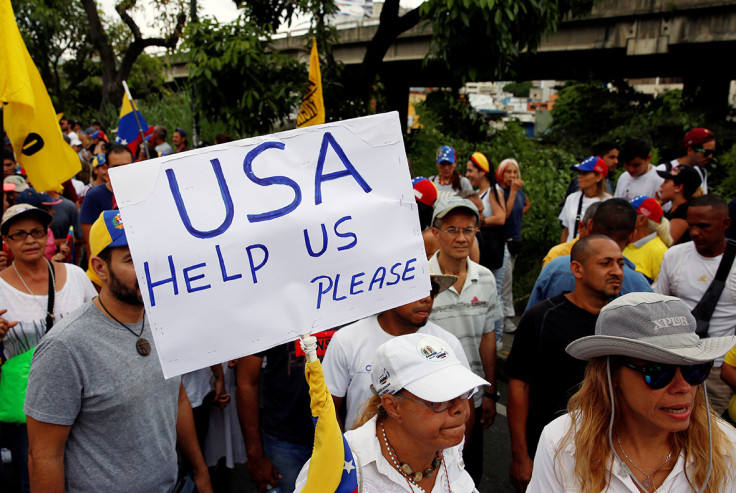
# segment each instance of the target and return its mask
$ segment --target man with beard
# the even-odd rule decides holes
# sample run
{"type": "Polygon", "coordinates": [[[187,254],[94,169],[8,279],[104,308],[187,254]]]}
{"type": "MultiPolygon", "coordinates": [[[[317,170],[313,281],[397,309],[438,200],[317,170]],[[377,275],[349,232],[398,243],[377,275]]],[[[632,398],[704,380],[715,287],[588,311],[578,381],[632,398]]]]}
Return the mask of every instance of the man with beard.
{"type": "Polygon", "coordinates": [[[511,480],[519,490],[524,491],[531,477],[534,454],[543,428],[557,416],[565,413],[568,399],[577,389],[578,384],[583,380],[586,362],[571,357],[564,351],[568,344],[581,337],[593,335],[598,314],[603,307],[622,290],[624,258],[618,244],[605,235],[593,234],[580,239],[572,248],[569,267],[575,279],[575,290],[545,300],[527,310],[520,321],[505,368],[509,377],[508,418],[512,448],[511,480]]]}
{"type": "Polygon", "coordinates": [[[418,300],[361,320],[341,329],[334,334],[325,354],[323,362],[325,381],[332,396],[339,416],[343,403],[347,406],[343,423],[345,430],[352,429],[362,413],[362,405],[371,398],[371,361],[374,352],[380,345],[394,337],[418,332],[433,335],[447,342],[463,364],[470,368],[458,338],[429,320],[435,296],[449,287],[458,279],[454,276],[440,275],[431,275],[432,290],[430,295],[418,300]]]}
{"type": "Polygon", "coordinates": [[[212,492],[208,471],[197,442],[190,404],[178,377],[164,379],[148,322],[119,211],[103,211],[90,229],[90,265],[103,284],[99,296],[65,317],[41,341],[36,350],[31,367],[25,408],[29,439],[29,468],[32,490],[48,492],[79,491],[131,492],[136,491],[171,492],[177,480],[177,443],[193,467],[195,481],[200,492],[212,492]]]}

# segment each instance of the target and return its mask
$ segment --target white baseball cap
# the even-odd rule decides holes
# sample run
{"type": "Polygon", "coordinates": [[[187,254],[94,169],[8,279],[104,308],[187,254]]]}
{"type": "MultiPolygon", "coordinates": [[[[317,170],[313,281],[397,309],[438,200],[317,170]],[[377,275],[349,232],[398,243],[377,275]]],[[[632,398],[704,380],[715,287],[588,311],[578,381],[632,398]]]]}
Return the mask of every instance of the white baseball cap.
{"type": "Polygon", "coordinates": [[[480,386],[491,384],[479,377],[461,363],[446,342],[434,336],[418,333],[395,337],[378,347],[373,356],[371,372],[372,387],[379,396],[386,394],[395,394],[400,390],[405,389],[420,398],[430,402],[446,402],[480,386]]]}

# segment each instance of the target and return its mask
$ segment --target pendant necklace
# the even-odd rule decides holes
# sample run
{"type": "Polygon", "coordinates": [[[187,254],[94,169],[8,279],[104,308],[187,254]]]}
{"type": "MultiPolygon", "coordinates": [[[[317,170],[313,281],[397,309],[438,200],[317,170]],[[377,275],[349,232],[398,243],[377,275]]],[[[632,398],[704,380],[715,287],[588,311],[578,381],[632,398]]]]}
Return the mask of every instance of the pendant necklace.
{"type": "Polygon", "coordinates": [[[616,434],[617,441],[622,453],[627,460],[639,471],[647,477],[641,482],[644,487],[648,489],[652,488],[654,485],[650,477],[655,474],[668,462],[669,462],[672,456],[672,449],[668,454],[665,459],[655,470],[648,474],[639,467],[626,453],[623,447],[618,434],[616,434]]]}
{"type": "MultiPolygon", "coordinates": [[[[32,297],[35,303],[39,305],[47,315],[49,317],[53,320],[55,316],[46,309],[38,300],[35,295],[25,281],[18,270],[15,262],[13,262],[12,265],[15,272],[18,277],[25,288],[32,297]]],[[[55,292],[56,288],[55,279],[53,268],[49,267],[49,275],[55,292]]]]}
{"type": "Polygon", "coordinates": [[[145,318],[145,313],[141,325],[140,333],[137,334],[125,324],[121,322],[110,313],[106,308],[102,302],[100,296],[98,296],[97,299],[106,314],[131,333],[137,337],[136,345],[136,349],[138,353],[142,356],[148,356],[151,351],[151,347],[149,341],[145,338],[141,336],[144,330],[145,318]]]}
{"type": "Polygon", "coordinates": [[[396,452],[389,442],[386,435],[383,423],[381,423],[381,430],[383,439],[386,446],[389,457],[393,465],[404,477],[409,485],[413,493],[414,490],[413,486],[416,486],[421,491],[425,491],[417,484],[424,479],[431,477],[442,463],[446,476],[447,492],[452,493],[446,466],[442,452],[438,451],[431,463],[431,466],[422,472],[414,472],[408,463],[401,463],[398,458],[396,452]]]}

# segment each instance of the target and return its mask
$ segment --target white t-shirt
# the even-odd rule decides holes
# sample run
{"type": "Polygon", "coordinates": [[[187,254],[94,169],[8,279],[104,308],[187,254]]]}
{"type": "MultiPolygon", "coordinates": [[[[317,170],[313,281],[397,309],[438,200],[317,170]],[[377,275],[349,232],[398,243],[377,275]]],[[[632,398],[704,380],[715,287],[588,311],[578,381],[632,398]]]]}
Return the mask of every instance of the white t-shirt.
{"type": "MultiPolygon", "coordinates": [[[[17,290],[0,277],[0,308],[9,310],[2,317],[9,321],[18,321],[17,325],[9,329],[3,341],[3,356],[7,359],[23,353],[35,348],[46,332],[46,311],[48,304],[48,296],[33,296],[25,291],[17,290]]],[[[62,264],[66,270],[66,280],[63,286],[55,293],[54,311],[54,324],[58,323],[62,318],[82,305],[97,296],[97,292],[84,271],[78,266],[71,264],[62,264]]]]}
{"type": "MultiPolygon", "coordinates": [[[[346,432],[344,436],[349,444],[354,460],[352,464],[346,464],[345,470],[350,472],[355,471],[357,475],[358,491],[362,493],[400,493],[422,491],[411,487],[406,480],[382,455],[376,432],[377,425],[375,417],[357,429],[346,432]]],[[[465,470],[462,458],[462,444],[443,450],[444,464],[438,468],[435,483],[430,493],[477,493],[472,478],[465,470]],[[448,491],[448,481],[451,487],[448,491]]],[[[295,491],[301,491],[306,483],[310,462],[309,460],[301,470],[295,484],[295,491]]]]}
{"type": "MultiPolygon", "coordinates": [[[[327,348],[322,364],[325,376],[325,382],[331,394],[337,397],[346,397],[346,410],[345,429],[351,429],[359,415],[362,406],[372,395],[370,390],[371,380],[371,364],[375,350],[381,345],[394,337],[383,330],[378,323],[377,314],[358,321],[339,330],[334,334],[327,348]]],[[[468,363],[459,340],[453,335],[432,322],[428,322],[416,332],[433,335],[447,342],[460,361],[469,368],[468,363]]]]}
{"type": "Polygon", "coordinates": [[[192,408],[196,408],[202,405],[204,399],[214,386],[213,375],[211,368],[207,367],[187,373],[182,375],[182,383],[192,408]]]}
{"type": "Polygon", "coordinates": [[[664,180],[663,178],[658,175],[654,167],[650,166],[649,170],[641,176],[636,177],[632,177],[627,170],[619,177],[614,195],[617,198],[622,198],[628,201],[638,196],[643,196],[654,197],[664,180]]]}
{"type": "Polygon", "coordinates": [[[562,243],[565,243],[574,239],[577,235],[573,235],[575,228],[575,224],[577,221],[577,213],[581,196],[583,196],[582,207],[580,210],[580,219],[584,216],[585,212],[590,205],[610,197],[606,193],[603,199],[599,197],[590,197],[584,196],[582,191],[578,191],[569,195],[566,199],[562,210],[558,216],[562,223],[562,226],[568,229],[568,236],[563,239],[562,243]]]}
{"type": "MultiPolygon", "coordinates": [[[[560,444],[571,425],[570,415],[566,414],[557,418],[544,428],[534,460],[534,466],[531,480],[527,488],[527,493],[559,493],[580,491],[574,470],[575,464],[574,445],[568,443],[562,452],[557,453],[560,444]]],[[[685,456],[683,451],[678,457],[675,466],[657,491],[672,493],[692,493],[693,491],[685,471],[685,456]]],[[[614,458],[610,482],[605,489],[606,493],[640,493],[622,462],[614,458]]],[[[736,429],[718,420],[717,425],[726,433],[728,443],[726,445],[731,464],[736,458],[736,429]]],[[[725,492],[736,491],[736,483],[732,480],[727,482],[720,491],[725,492]]],[[[609,460],[607,470],[611,464],[609,460]]]]}
{"type": "MultiPolygon", "coordinates": [[[[692,241],[671,247],[664,255],[657,279],[653,286],[654,292],[681,298],[691,310],[697,305],[714,278],[723,255],[710,258],[701,256],[697,251],[692,241]]],[[[712,337],[734,335],[736,328],[736,268],[732,266],[723,290],[710,321],[708,334],[712,337]]],[[[723,358],[718,358],[715,364],[718,368],[721,365],[723,358]]]]}
{"type": "Polygon", "coordinates": [[[460,176],[460,191],[454,189],[451,184],[441,184],[439,176],[434,176],[430,178],[437,188],[438,193],[437,202],[439,202],[457,196],[464,198],[470,197],[476,193],[467,177],[460,176]]]}

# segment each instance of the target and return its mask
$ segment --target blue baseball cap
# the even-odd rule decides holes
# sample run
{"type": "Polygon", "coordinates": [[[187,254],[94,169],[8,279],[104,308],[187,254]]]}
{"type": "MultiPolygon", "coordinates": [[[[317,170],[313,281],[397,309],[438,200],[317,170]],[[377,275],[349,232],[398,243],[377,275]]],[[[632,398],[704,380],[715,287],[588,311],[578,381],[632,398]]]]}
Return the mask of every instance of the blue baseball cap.
{"type": "Polygon", "coordinates": [[[608,173],[608,167],[603,159],[597,156],[591,156],[582,161],[581,163],[571,166],[571,170],[582,172],[588,172],[592,171],[596,172],[600,174],[604,177],[606,177],[608,173]]]}
{"type": "Polygon", "coordinates": [[[456,154],[454,148],[450,146],[442,146],[438,148],[436,155],[436,164],[447,161],[447,162],[454,163],[456,162],[456,154]]]}

